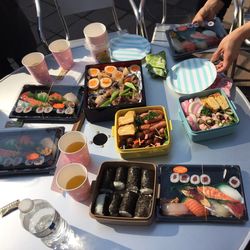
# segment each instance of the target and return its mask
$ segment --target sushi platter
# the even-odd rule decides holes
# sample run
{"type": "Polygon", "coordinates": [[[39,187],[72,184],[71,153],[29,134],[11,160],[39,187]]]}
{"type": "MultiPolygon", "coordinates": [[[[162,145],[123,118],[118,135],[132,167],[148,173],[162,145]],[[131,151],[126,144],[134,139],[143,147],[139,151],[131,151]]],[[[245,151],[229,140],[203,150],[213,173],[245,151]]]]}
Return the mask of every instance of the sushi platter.
{"type": "Polygon", "coordinates": [[[207,222],[230,223],[243,223],[248,220],[248,216],[241,174],[240,167],[235,165],[174,165],[162,164],[158,166],[152,163],[140,162],[133,162],[116,161],[112,162],[103,162],[94,185],[93,197],[89,215],[101,223],[129,225],[146,225],[152,223],[156,218],[156,221],[171,222],[207,222]]]}
{"type": "Polygon", "coordinates": [[[23,120],[24,122],[53,123],[74,123],[78,121],[83,108],[83,86],[55,85],[50,86],[32,85],[24,85],[24,86],[9,116],[11,118],[17,118],[23,120]]]}
{"type": "Polygon", "coordinates": [[[146,102],[141,62],[140,60],[135,60],[133,61],[126,61],[92,65],[87,65],[85,69],[86,75],[85,75],[84,110],[88,121],[93,122],[97,122],[113,120],[116,110],[132,107],[137,107],[146,105],[146,102]]]}
{"type": "Polygon", "coordinates": [[[57,145],[59,138],[63,135],[64,131],[64,127],[56,127],[58,128],[25,129],[2,131],[0,133],[0,177],[7,176],[11,176],[33,174],[53,174],[56,166],[56,162],[58,158],[59,152],[57,145]]]}
{"type": "Polygon", "coordinates": [[[206,21],[200,25],[198,23],[176,24],[170,29],[166,31],[167,38],[171,49],[171,53],[174,58],[178,59],[192,54],[192,53],[201,52],[213,48],[217,47],[222,39],[226,34],[226,32],[218,18],[217,18],[212,21],[206,21]]]}

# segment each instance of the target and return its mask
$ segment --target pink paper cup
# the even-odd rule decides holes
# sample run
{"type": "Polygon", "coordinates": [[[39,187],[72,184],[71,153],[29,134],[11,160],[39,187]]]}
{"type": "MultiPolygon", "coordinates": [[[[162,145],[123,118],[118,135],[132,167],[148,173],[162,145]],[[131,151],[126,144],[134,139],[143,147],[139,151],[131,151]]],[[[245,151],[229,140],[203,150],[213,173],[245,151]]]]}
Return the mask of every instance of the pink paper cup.
{"type": "Polygon", "coordinates": [[[39,52],[35,52],[28,54],[22,58],[22,63],[37,82],[44,84],[47,84],[52,82],[52,79],[50,75],[49,74],[48,68],[43,54],[39,52]]]}
{"type": "Polygon", "coordinates": [[[105,25],[101,23],[96,22],[88,25],[83,29],[83,31],[87,44],[89,44],[91,46],[102,46],[106,44],[107,46],[108,42],[108,36],[105,25]]]}
{"type": "Polygon", "coordinates": [[[66,70],[68,70],[72,67],[74,63],[69,41],[68,41],[64,39],[60,39],[53,41],[49,46],[49,50],[51,51],[53,55],[60,67],[66,70]]]}
{"type": "Polygon", "coordinates": [[[70,163],[79,163],[84,165],[87,167],[90,162],[90,156],[87,144],[87,141],[85,137],[81,132],[77,131],[71,131],[66,133],[59,139],[58,143],[58,147],[62,155],[62,159],[64,159],[63,163],[65,164],[70,163]],[[78,145],[82,143],[81,147],[78,145]],[[75,147],[73,146],[76,145],[75,147]]]}
{"type": "Polygon", "coordinates": [[[60,169],[56,176],[56,183],[58,187],[62,190],[66,192],[75,200],[79,202],[80,202],[84,201],[88,199],[90,195],[90,185],[88,177],[88,173],[86,168],[84,165],[77,163],[71,163],[64,166],[64,167],[60,169]]]}

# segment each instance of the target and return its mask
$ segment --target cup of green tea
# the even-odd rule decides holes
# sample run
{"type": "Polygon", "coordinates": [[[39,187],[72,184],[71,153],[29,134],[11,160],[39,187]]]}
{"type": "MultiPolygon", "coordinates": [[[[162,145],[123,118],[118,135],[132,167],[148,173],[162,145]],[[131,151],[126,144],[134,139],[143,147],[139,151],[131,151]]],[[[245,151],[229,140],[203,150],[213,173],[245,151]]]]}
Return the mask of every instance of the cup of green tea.
{"type": "Polygon", "coordinates": [[[60,157],[62,158],[63,164],[64,165],[70,163],[78,163],[82,164],[87,167],[89,165],[90,161],[90,156],[88,148],[87,143],[86,137],[81,132],[77,131],[71,131],[66,133],[59,139],[58,143],[58,147],[61,153],[60,157]]]}
{"type": "Polygon", "coordinates": [[[80,202],[84,201],[88,199],[90,195],[90,185],[88,177],[88,173],[86,167],[83,165],[79,163],[71,163],[66,165],[59,170],[56,175],[56,183],[59,188],[63,191],[67,192],[73,199],[80,202]]]}

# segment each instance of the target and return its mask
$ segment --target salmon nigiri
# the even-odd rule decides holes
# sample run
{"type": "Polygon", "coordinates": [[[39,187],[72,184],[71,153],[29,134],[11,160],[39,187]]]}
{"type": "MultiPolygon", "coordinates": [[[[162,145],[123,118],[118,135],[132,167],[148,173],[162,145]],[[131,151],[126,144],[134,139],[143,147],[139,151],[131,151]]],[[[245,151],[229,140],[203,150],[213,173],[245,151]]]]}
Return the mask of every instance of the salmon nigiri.
{"type": "Polygon", "coordinates": [[[184,204],[188,209],[190,211],[196,216],[200,217],[203,216],[207,216],[207,211],[205,207],[200,203],[196,200],[191,198],[187,198],[184,203],[184,204]]]}
{"type": "Polygon", "coordinates": [[[219,200],[229,201],[234,202],[238,202],[238,201],[223,193],[219,190],[216,188],[209,186],[201,186],[197,187],[198,192],[202,194],[208,198],[219,200]]]}

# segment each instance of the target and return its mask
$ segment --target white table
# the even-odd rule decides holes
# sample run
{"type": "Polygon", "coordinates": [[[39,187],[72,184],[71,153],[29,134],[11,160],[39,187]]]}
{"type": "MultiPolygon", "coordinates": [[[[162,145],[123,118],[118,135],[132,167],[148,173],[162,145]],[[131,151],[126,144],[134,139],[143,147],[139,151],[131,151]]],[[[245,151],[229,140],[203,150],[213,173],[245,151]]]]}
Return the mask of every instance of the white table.
{"type": "MultiPolygon", "coordinates": [[[[243,225],[212,224],[204,223],[154,223],[149,226],[124,226],[100,224],[89,216],[89,201],[83,204],[75,202],[71,197],[61,195],[50,190],[52,176],[44,177],[24,177],[0,179],[0,207],[12,201],[29,197],[47,199],[86,241],[86,249],[140,249],[145,250],[150,249],[168,249],[227,250],[234,250],[239,248],[250,228],[250,221],[243,225]]],[[[177,114],[178,95],[168,88],[162,80],[152,80],[144,67],[143,71],[148,105],[164,105],[167,109],[168,113],[173,125],[172,136],[172,146],[168,156],[144,159],[137,159],[156,163],[211,164],[237,164],[241,166],[248,209],[250,205],[250,168],[249,164],[250,142],[250,134],[248,130],[250,119],[250,105],[238,88],[233,98],[240,118],[240,125],[234,134],[213,140],[199,143],[193,143],[188,138],[177,114]]],[[[88,144],[92,159],[89,169],[89,180],[95,179],[99,167],[103,161],[121,159],[114,149],[114,141],[111,135],[112,122],[107,122],[94,125],[85,121],[82,131],[88,138],[88,144]],[[89,142],[98,131],[111,136],[103,148],[89,142]]],[[[0,220],[0,243],[1,249],[24,249],[29,250],[46,248],[38,239],[28,233],[21,227],[17,211],[0,220]]],[[[3,112],[0,116],[0,128],[2,128],[23,84],[33,80],[25,73],[18,73],[7,78],[0,83],[0,107],[3,112]]],[[[87,52],[81,47],[74,49],[74,58],[82,58],[87,52]]],[[[168,46],[164,47],[152,46],[152,51],[157,52],[165,48],[168,53],[168,46]]],[[[30,127],[53,126],[45,124],[25,124],[30,127]]],[[[168,56],[168,67],[175,62],[168,56]]],[[[66,130],[71,129],[71,125],[67,125],[66,130]]],[[[51,62],[50,66],[55,65],[51,62]]]]}

